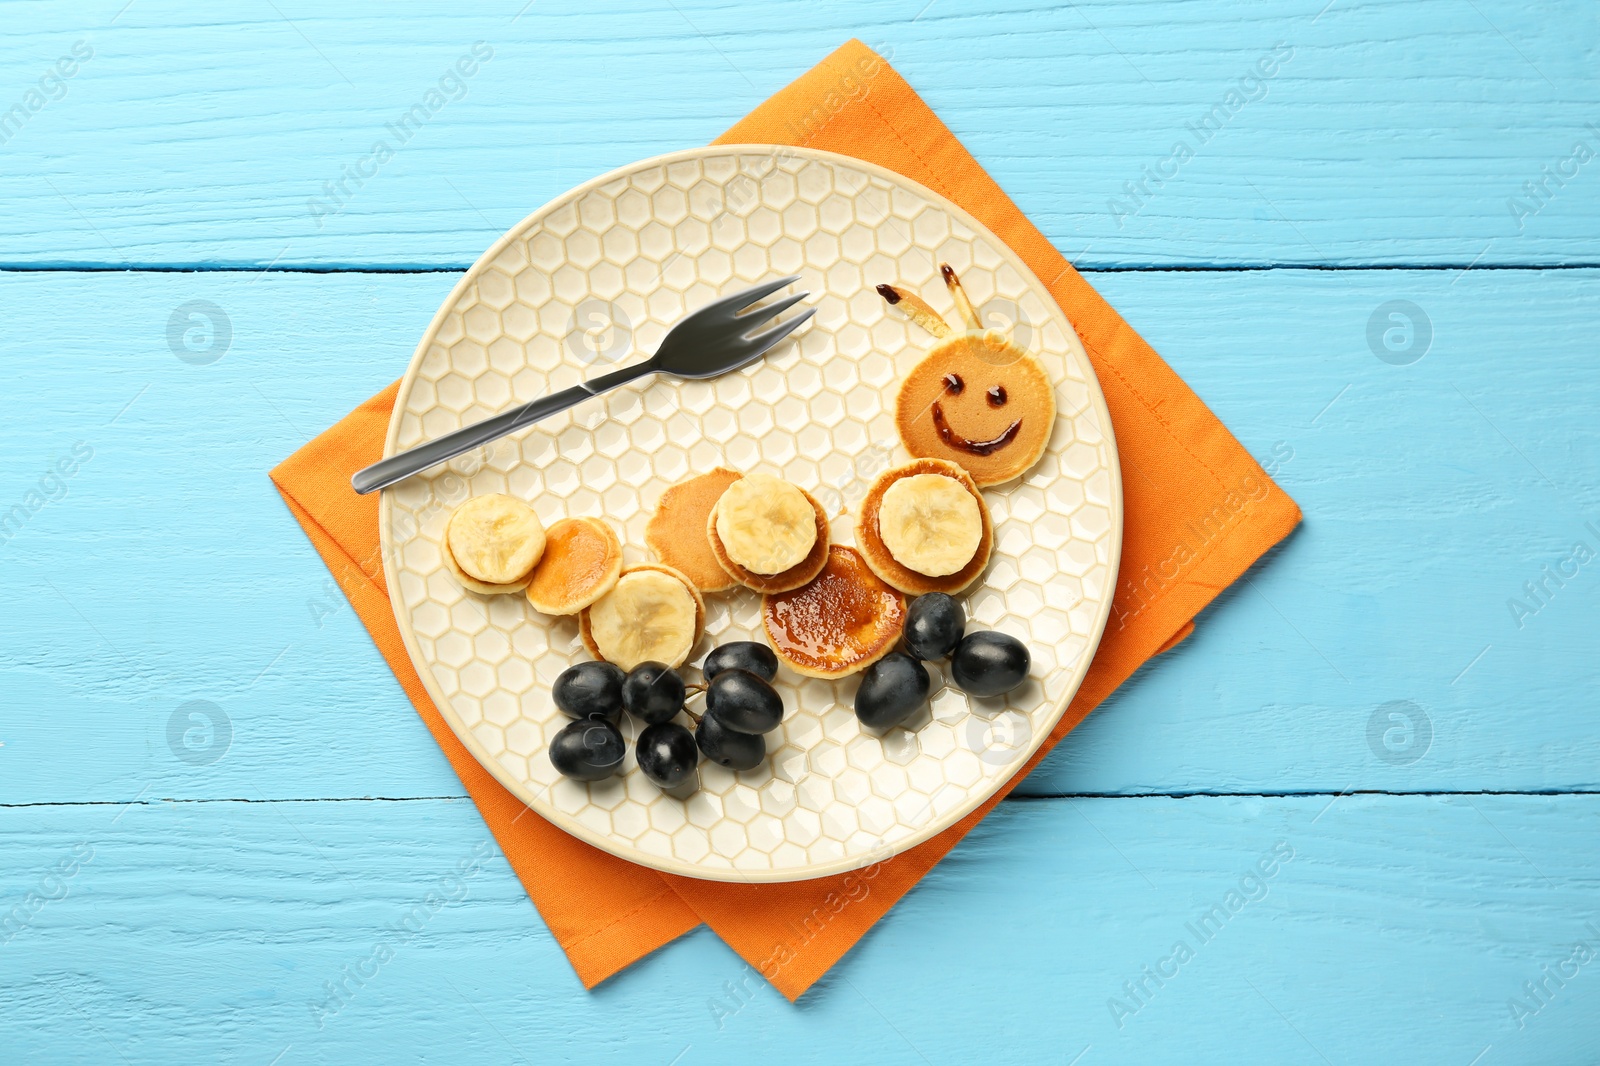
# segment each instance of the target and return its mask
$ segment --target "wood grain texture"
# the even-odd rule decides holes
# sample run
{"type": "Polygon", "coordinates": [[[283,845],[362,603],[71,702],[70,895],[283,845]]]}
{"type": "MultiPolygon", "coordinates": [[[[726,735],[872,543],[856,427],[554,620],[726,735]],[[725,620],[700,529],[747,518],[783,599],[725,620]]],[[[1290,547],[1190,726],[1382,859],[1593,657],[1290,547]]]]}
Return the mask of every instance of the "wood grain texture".
{"type": "Polygon", "coordinates": [[[178,0],[56,5],[37,1],[8,4],[0,110],[21,99],[75,42],[86,41],[94,57],[0,147],[0,180],[9,208],[0,219],[0,264],[465,265],[514,222],[566,188],[636,158],[707,141],[851,35],[881,49],[1069,258],[1089,266],[1152,264],[1594,262],[1600,215],[1593,165],[1570,162],[1575,142],[1600,152],[1600,100],[1590,72],[1600,32],[1585,0],[1399,4],[1368,0],[1276,0],[1248,5],[1168,0],[1037,5],[1029,0],[863,0],[843,6],[787,0],[752,10],[729,0],[504,3],[484,10],[436,1],[371,9],[294,1],[196,11],[178,0]],[[494,55],[402,145],[386,132],[478,40],[494,55]],[[320,219],[308,203],[366,159],[385,136],[397,154],[345,189],[338,214],[320,219]],[[1547,182],[1542,166],[1570,172],[1531,201],[1523,183],[1547,182]]]}
{"type": "MultiPolygon", "coordinates": [[[[1588,370],[1600,271],[1352,272],[1098,274],[1094,279],[1303,506],[1306,526],[1201,618],[1196,635],[1151,665],[1074,734],[1023,788],[1033,794],[1596,788],[1600,735],[1587,699],[1600,677],[1591,649],[1599,612],[1593,567],[1584,568],[1519,627],[1506,605],[1581,540],[1600,550],[1587,516],[1600,516],[1599,384],[1588,370]],[[1367,348],[1366,325],[1375,307],[1397,297],[1415,300],[1432,322],[1432,350],[1409,367],[1384,363],[1367,348]],[[1376,757],[1367,730],[1375,709],[1393,700],[1413,700],[1432,723],[1431,749],[1407,766],[1376,757]]],[[[58,501],[46,504],[3,546],[5,599],[29,607],[0,619],[0,678],[22,713],[4,723],[0,802],[127,800],[135,796],[232,798],[460,795],[459,786],[263,472],[392,377],[453,280],[447,275],[38,274],[0,275],[0,306],[10,318],[49,324],[3,341],[17,418],[0,427],[0,499],[8,510],[80,439],[95,448],[58,501]],[[172,309],[193,299],[212,299],[232,321],[232,350],[201,367],[176,359],[165,332],[172,309]],[[190,699],[212,700],[232,720],[232,745],[214,765],[176,759],[165,732],[176,709],[190,699]]]]}
{"type": "Polygon", "coordinates": [[[1594,562],[1562,577],[1578,540],[1600,550],[1599,385],[1593,372],[1600,178],[1573,146],[1600,152],[1596,19],[1582,0],[1447,3],[959,0],[550,2],[469,10],[433,1],[371,9],[289,0],[204,11],[172,0],[65,5],[15,0],[0,31],[0,291],[8,414],[0,423],[0,515],[29,511],[0,541],[0,1048],[7,1062],[749,1061],[1020,1062],[1595,1063],[1600,961],[1571,970],[1576,941],[1600,950],[1594,562]],[[454,276],[514,221],[571,186],[638,157],[707,141],[850,35],[880,48],[1064,253],[1101,288],[1305,508],[1306,525],[1095,715],[811,993],[791,1008],[704,929],[585,994],[371,644],[264,478],[273,464],[398,374],[454,276]],[[320,226],[310,206],[479,39],[494,55],[320,226]],[[1426,356],[1405,366],[1379,359],[1368,339],[1374,313],[1397,299],[1417,305],[1432,334],[1426,356]],[[168,336],[174,310],[201,299],[222,308],[233,336],[209,366],[180,361],[168,336]],[[1432,733],[1425,753],[1384,747],[1393,702],[1432,733]],[[1243,902],[1212,937],[1189,928],[1233,889],[1243,902]],[[231,732],[226,747],[179,708],[210,702],[231,732]],[[94,52],[63,84],[40,80],[80,41],[94,52]],[[1282,841],[1294,854],[1257,888],[1242,879],[1282,841]],[[1194,952],[1162,985],[1145,977],[1182,939],[1194,952]],[[1181,138],[1195,147],[1173,178],[1154,182],[1181,138]],[[294,268],[438,273],[281,273],[294,268]],[[1190,130],[1221,103],[1216,132],[1190,130]]]}
{"type": "Polygon", "coordinates": [[[1599,1055],[1600,960],[1580,967],[1518,1028],[1507,1002],[1570,956],[1577,940],[1598,949],[1600,797],[1476,797],[1325,798],[1162,798],[1008,803],[977,830],[822,983],[791,1008],[709,933],[695,933],[585,995],[497,852],[479,850],[484,828],[468,802],[204,803],[14,809],[0,824],[6,907],[43,883],[52,896],[0,949],[0,985],[6,989],[5,1043],[11,1062],[347,1062],[704,1062],[1067,1063],[1121,1063],[1259,1061],[1469,1063],[1488,1046],[1492,1063],[1580,1063],[1599,1055]],[[1171,958],[1182,940],[1193,955],[1159,986],[1141,972],[1171,958]],[[46,877],[76,847],[89,850],[72,877],[46,877]],[[1142,1004],[1123,988],[1145,980],[1142,1004]]]}

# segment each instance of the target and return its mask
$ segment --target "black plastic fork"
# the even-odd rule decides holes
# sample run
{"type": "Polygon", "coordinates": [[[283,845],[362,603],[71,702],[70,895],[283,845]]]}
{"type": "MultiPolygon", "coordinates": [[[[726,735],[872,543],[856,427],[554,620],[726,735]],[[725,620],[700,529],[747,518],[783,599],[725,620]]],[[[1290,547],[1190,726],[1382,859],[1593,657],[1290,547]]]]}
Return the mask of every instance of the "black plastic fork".
{"type": "Polygon", "coordinates": [[[765,282],[721,298],[689,314],[670,329],[654,357],[522,405],[370,465],[352,476],[352,486],[359,495],[388,487],[415,474],[647,374],[662,373],[685,379],[706,379],[736,370],[758,359],[816,313],[813,307],[759,333],[749,332],[810,295],[808,291],[797,293],[751,310],[751,305],[801,279],[796,275],[765,282]]]}

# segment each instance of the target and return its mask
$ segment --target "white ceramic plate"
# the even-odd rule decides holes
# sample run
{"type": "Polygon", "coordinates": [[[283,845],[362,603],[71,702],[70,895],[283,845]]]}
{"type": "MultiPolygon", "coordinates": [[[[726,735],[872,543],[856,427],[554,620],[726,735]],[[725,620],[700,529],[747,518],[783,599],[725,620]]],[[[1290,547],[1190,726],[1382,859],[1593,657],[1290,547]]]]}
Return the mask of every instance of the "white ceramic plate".
{"type": "MultiPolygon", "coordinates": [[[[1080,684],[1108,618],[1122,540],[1122,494],[1109,414],[1077,335],[1043,286],[1012,251],[959,206],[887,170],[834,154],[773,146],[725,146],[684,151],[634,164],[578,187],[517,224],[464,275],[433,319],[400,386],[384,452],[386,456],[651,352],[677,318],[717,296],[779,274],[800,273],[819,314],[762,362],[712,382],[680,383],[659,378],[624,388],[384,492],[380,512],[386,579],[404,641],[431,698],[476,759],[535,812],[582,839],[633,862],[692,877],[753,882],[798,880],[854,870],[920,843],[961,819],[1012,777],[1051,730],[1080,684]],[[969,700],[937,670],[930,707],[881,738],[861,729],[851,711],[856,679],[830,682],[779,672],[787,719],[768,739],[768,763],[742,774],[702,761],[699,790],[685,800],[660,793],[629,760],[627,774],[595,785],[560,779],[547,758],[547,742],[567,721],[550,701],[549,686],[564,668],[586,658],[574,620],[542,617],[519,596],[484,597],[462,591],[442,565],[439,544],[449,510],[471,495],[505,491],[531,502],[546,525],[564,516],[602,516],[620,533],[629,565],[647,560],[643,528],[667,485],[719,465],[779,475],[809,490],[835,513],[835,542],[854,544],[851,514],[876,473],[907,458],[891,422],[896,384],[932,343],[873,291],[880,282],[909,286],[954,318],[937,265],[952,264],[987,324],[1007,329],[1038,357],[1055,383],[1058,419],[1047,455],[1021,479],[985,492],[997,528],[993,562],[965,596],[971,626],[1002,630],[1023,640],[1034,656],[1031,680],[1003,699],[969,700]]],[[[706,636],[690,662],[726,639],[760,639],[757,595],[742,590],[709,596],[706,636]]]]}

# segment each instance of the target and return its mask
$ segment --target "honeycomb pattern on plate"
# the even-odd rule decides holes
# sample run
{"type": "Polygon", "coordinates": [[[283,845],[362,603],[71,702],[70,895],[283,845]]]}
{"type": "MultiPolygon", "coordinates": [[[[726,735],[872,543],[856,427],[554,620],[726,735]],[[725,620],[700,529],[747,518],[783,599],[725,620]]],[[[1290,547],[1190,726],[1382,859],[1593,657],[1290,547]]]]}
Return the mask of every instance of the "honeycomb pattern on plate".
{"type": "MultiPolygon", "coordinates": [[[[1054,724],[1079,683],[1108,611],[1120,538],[1120,491],[1101,393],[1070,325],[1012,253],[957,209],[887,172],[820,152],[700,149],[634,165],[582,187],[515,227],[463,278],[424,338],[400,391],[388,442],[390,454],[651,352],[678,317],[717,296],[776,274],[799,273],[819,312],[813,322],[759,364],[711,382],[646,381],[612,393],[387,491],[382,499],[386,573],[398,620],[430,695],[478,759],[536,811],[602,848],[653,867],[722,880],[792,880],[860,867],[920,842],[973,808],[1016,772],[1054,724]],[[937,269],[951,262],[980,312],[1037,354],[1056,383],[1059,417],[1048,453],[1023,479],[985,492],[997,527],[994,562],[966,597],[971,622],[1020,637],[1034,653],[1033,679],[1003,700],[971,700],[937,673],[929,708],[881,738],[861,729],[850,708],[856,684],[779,675],[787,720],[768,739],[769,763],[744,774],[703,762],[699,790],[685,798],[662,794],[633,767],[630,720],[628,774],[596,785],[560,779],[545,756],[549,739],[566,722],[547,695],[556,675],[585,656],[573,620],[541,617],[520,597],[482,597],[459,589],[441,564],[439,540],[450,509],[470,495],[504,491],[530,501],[547,524],[565,516],[604,516],[623,538],[628,564],[645,561],[644,526],[660,494],[673,482],[720,464],[782,476],[813,492],[833,513],[836,540],[853,544],[851,512],[876,473],[906,459],[891,422],[896,384],[930,343],[874,292],[877,282],[911,285],[941,311],[951,307],[937,269]]],[[[757,596],[741,590],[708,597],[707,634],[691,662],[719,641],[760,637],[757,596]]]]}

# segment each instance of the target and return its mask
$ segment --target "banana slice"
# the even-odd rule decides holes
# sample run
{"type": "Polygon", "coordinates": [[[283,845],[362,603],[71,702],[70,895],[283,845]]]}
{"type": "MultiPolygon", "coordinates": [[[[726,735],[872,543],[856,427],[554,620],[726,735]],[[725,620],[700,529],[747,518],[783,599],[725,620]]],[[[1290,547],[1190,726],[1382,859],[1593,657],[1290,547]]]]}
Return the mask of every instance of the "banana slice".
{"type": "MultiPolygon", "coordinates": [[[[855,526],[857,545],[868,567],[884,582],[908,596],[918,596],[931,592],[940,592],[953,595],[965,589],[982,574],[989,562],[994,545],[993,523],[983,496],[969,473],[954,462],[932,458],[917,458],[881,473],[870,485],[857,513],[855,526]],[[883,536],[888,526],[903,525],[904,515],[900,514],[898,523],[881,521],[884,497],[897,483],[918,475],[933,475],[946,478],[965,490],[978,510],[981,531],[976,549],[964,565],[949,574],[934,576],[913,569],[895,557],[883,536]]],[[[914,503],[917,493],[913,488],[910,495],[914,503]]],[[[952,555],[964,549],[952,548],[952,555]]]]}
{"type": "Polygon", "coordinates": [[[970,492],[954,479],[940,474],[922,473],[898,479],[884,492],[879,511],[879,534],[894,559],[905,567],[932,578],[958,573],[973,558],[983,537],[983,520],[977,503],[970,492]]]}
{"type": "Polygon", "coordinates": [[[478,581],[464,572],[446,543],[441,552],[441,556],[447,570],[460,585],[468,590],[485,596],[522,593],[528,585],[532,575],[513,582],[501,584],[478,581]]]}
{"type": "Polygon", "coordinates": [[[718,531],[718,513],[713,500],[704,525],[704,539],[718,567],[736,583],[763,594],[779,593],[799,588],[814,579],[827,564],[831,540],[828,517],[820,503],[810,494],[800,490],[812,511],[812,547],[800,563],[776,574],[760,574],[742,565],[731,557],[718,531]]]}
{"type": "Polygon", "coordinates": [[[808,557],[817,539],[815,512],[804,492],[793,484],[768,475],[749,474],[732,483],[723,493],[717,502],[716,531],[729,557],[747,570],[760,575],[776,575],[797,566],[808,557]]]}
{"type": "Polygon", "coordinates": [[[582,613],[580,631],[593,653],[627,671],[643,662],[654,661],[676,668],[685,662],[698,639],[704,616],[703,605],[685,578],[668,568],[642,567],[624,572],[613,588],[582,613]]]}
{"type": "Polygon", "coordinates": [[[447,523],[444,544],[447,567],[469,588],[479,591],[519,591],[544,552],[545,532],[534,510],[525,502],[503,494],[490,494],[468,500],[455,510],[447,523]]]}

